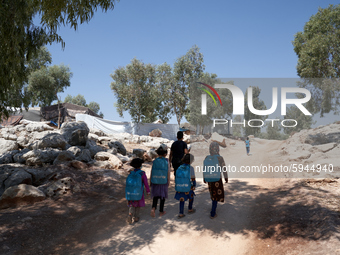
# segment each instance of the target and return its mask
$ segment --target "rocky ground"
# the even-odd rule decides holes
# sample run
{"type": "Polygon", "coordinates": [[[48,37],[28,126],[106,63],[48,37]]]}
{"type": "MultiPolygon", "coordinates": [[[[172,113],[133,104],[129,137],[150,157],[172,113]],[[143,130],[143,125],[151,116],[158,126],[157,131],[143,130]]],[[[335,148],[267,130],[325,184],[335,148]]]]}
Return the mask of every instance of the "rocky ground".
{"type": "MultiPolygon", "coordinates": [[[[236,175],[230,174],[230,183],[225,185],[226,195],[226,203],[218,205],[218,217],[212,221],[209,217],[210,199],[207,187],[199,177],[195,201],[196,213],[180,220],[176,218],[178,207],[177,201],[173,199],[174,192],[173,181],[170,190],[170,196],[166,203],[167,214],[161,218],[151,219],[149,215],[151,204],[150,200],[146,199],[147,207],[142,209],[140,222],[130,226],[125,223],[127,209],[124,194],[124,183],[129,169],[128,160],[138,155],[132,153],[134,149],[142,149],[137,152],[140,157],[152,156],[151,149],[172,141],[149,137],[134,137],[123,133],[119,137],[107,136],[94,131],[88,133],[86,145],[73,145],[63,136],[66,141],[65,147],[57,149],[59,154],[75,146],[83,152],[88,146],[88,140],[95,141],[90,145],[102,148],[86,162],[72,157],[60,163],[52,161],[36,164],[10,163],[0,165],[0,176],[2,193],[9,189],[21,185],[15,182],[15,172],[25,171],[32,177],[20,184],[34,187],[43,193],[43,199],[13,199],[10,204],[8,199],[0,211],[0,254],[174,254],[183,254],[189,251],[198,254],[335,254],[340,253],[340,183],[338,170],[326,178],[309,174],[302,179],[291,176],[268,176],[271,178],[240,178],[236,175]],[[110,162],[110,155],[95,156],[99,152],[114,155],[122,162],[113,166],[110,162]],[[113,149],[116,141],[122,144],[126,151],[126,156],[113,149]],[[104,166],[94,162],[108,162],[104,166]]],[[[307,164],[327,159],[327,162],[339,166],[338,151],[339,143],[335,134],[340,132],[339,125],[306,131],[294,135],[286,141],[269,141],[256,138],[252,140],[251,150],[252,156],[246,156],[244,145],[242,141],[227,139],[227,148],[221,150],[221,154],[226,161],[238,167],[242,165],[277,164],[292,162],[307,164]],[[298,158],[306,151],[310,153],[310,157],[298,158]],[[316,135],[319,142],[307,142],[316,135]]],[[[190,137],[197,143],[192,143],[192,153],[196,156],[195,165],[201,164],[204,158],[204,151],[210,143],[203,137],[198,138],[190,137]]],[[[25,149],[32,151],[47,148],[31,149],[34,142],[27,136],[27,148],[20,145],[15,149],[20,152],[25,149]]],[[[151,161],[143,164],[143,170],[150,174],[151,161]]],[[[1,129],[2,139],[9,141],[4,138],[4,133],[1,129]]],[[[21,133],[15,133],[17,140],[21,133]]],[[[8,150],[5,154],[14,150],[8,150]]]]}

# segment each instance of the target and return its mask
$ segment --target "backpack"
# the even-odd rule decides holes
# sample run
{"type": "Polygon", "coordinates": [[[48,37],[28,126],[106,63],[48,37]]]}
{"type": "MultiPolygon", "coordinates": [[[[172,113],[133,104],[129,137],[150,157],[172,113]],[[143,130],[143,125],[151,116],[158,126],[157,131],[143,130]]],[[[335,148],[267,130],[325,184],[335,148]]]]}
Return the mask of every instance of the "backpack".
{"type": "Polygon", "coordinates": [[[156,184],[167,184],[168,180],[167,178],[168,176],[168,161],[164,158],[159,158],[161,157],[157,158],[153,161],[153,163],[151,173],[151,183],[156,184]]]}
{"type": "Polygon", "coordinates": [[[210,155],[206,157],[203,163],[203,176],[205,181],[208,182],[216,182],[220,180],[221,176],[220,167],[217,166],[219,166],[218,155],[214,155],[212,156],[210,155]]]}
{"type": "Polygon", "coordinates": [[[137,170],[139,171],[131,171],[126,180],[125,195],[127,200],[130,201],[137,201],[141,200],[144,191],[144,187],[142,181],[142,177],[143,171],[141,170],[137,170]]]}
{"type": "Polygon", "coordinates": [[[190,169],[190,165],[186,164],[181,164],[183,165],[180,165],[176,172],[176,177],[175,182],[176,182],[175,186],[175,190],[178,192],[189,192],[191,189],[190,169]]]}

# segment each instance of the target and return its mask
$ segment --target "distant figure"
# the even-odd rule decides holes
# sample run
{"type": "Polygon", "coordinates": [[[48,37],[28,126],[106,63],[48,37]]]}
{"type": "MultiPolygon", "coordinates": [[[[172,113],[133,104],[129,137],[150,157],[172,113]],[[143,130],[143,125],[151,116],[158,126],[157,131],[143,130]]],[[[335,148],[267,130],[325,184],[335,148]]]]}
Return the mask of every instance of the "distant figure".
{"type": "Polygon", "coordinates": [[[248,157],[250,153],[250,141],[248,136],[245,141],[246,149],[248,157]]]}
{"type": "Polygon", "coordinates": [[[150,191],[147,178],[145,172],[141,170],[141,167],[144,162],[145,161],[139,158],[136,158],[131,161],[130,165],[134,168],[130,173],[126,180],[126,189],[125,187],[126,198],[128,201],[129,213],[127,218],[127,222],[132,225],[132,219],[135,223],[139,221],[139,215],[140,207],[145,207],[144,192],[144,185],[146,189],[147,195],[150,195],[150,191]]]}
{"type": "Polygon", "coordinates": [[[170,165],[168,159],[166,159],[167,149],[166,145],[161,145],[156,151],[158,157],[153,162],[150,179],[151,185],[151,194],[153,198],[152,209],[150,213],[151,217],[155,217],[155,212],[157,208],[158,199],[160,200],[160,204],[159,215],[162,216],[167,213],[164,210],[165,199],[169,198],[168,197],[168,187],[170,183],[170,165]]]}
{"type": "MultiPolygon", "coordinates": [[[[216,172],[216,170],[210,174],[209,171],[204,178],[204,183],[208,183],[210,195],[212,202],[212,208],[210,214],[210,218],[213,219],[217,217],[216,211],[218,202],[224,202],[224,188],[220,172],[216,172]]],[[[225,162],[222,156],[219,155],[219,144],[216,142],[212,142],[209,147],[210,155],[207,156],[204,161],[204,165],[205,169],[209,169],[212,166],[216,167],[216,165],[220,166],[222,170],[225,165],[225,162]]],[[[228,176],[227,172],[223,172],[223,176],[227,184],[228,182],[228,176]]]]}
{"type": "Polygon", "coordinates": [[[176,171],[178,168],[182,163],[182,159],[185,154],[189,153],[188,150],[187,145],[183,140],[183,133],[182,131],[178,131],[177,134],[177,139],[179,139],[172,144],[170,153],[169,160],[171,162],[174,169],[174,175],[176,178],[176,171]]]}
{"type": "Polygon", "coordinates": [[[180,205],[178,219],[185,217],[184,210],[185,201],[189,199],[188,214],[196,213],[196,209],[193,208],[193,203],[195,194],[194,191],[196,186],[195,173],[194,168],[190,165],[194,160],[194,156],[190,154],[185,154],[182,160],[183,164],[179,166],[176,172],[175,185],[176,194],[174,198],[180,201],[180,205]]]}

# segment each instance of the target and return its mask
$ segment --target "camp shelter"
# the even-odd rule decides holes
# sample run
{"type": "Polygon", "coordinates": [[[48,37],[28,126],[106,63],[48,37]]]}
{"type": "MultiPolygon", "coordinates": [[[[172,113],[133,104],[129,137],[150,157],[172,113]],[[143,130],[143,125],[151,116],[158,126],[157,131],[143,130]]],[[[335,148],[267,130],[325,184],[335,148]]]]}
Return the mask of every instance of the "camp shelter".
{"type": "Polygon", "coordinates": [[[41,113],[42,118],[47,121],[52,121],[56,123],[58,122],[59,111],[60,111],[60,123],[67,122],[76,121],[75,115],[78,114],[85,114],[100,118],[102,117],[98,115],[89,108],[69,103],[62,103],[60,104],[59,105],[59,109],[58,108],[58,104],[53,105],[45,107],[42,107],[40,111],[41,113]]]}

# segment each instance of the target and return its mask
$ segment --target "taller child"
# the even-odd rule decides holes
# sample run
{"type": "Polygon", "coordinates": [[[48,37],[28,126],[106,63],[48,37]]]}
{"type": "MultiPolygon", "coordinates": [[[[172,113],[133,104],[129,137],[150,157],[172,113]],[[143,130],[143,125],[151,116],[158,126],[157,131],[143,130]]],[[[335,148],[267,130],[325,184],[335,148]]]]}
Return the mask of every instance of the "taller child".
{"type": "Polygon", "coordinates": [[[182,159],[186,153],[187,154],[188,154],[188,150],[187,145],[183,140],[183,133],[182,131],[178,131],[177,134],[177,139],[179,139],[172,144],[170,153],[169,160],[171,162],[174,169],[174,175],[176,178],[176,171],[178,168],[182,163],[182,159]]]}

